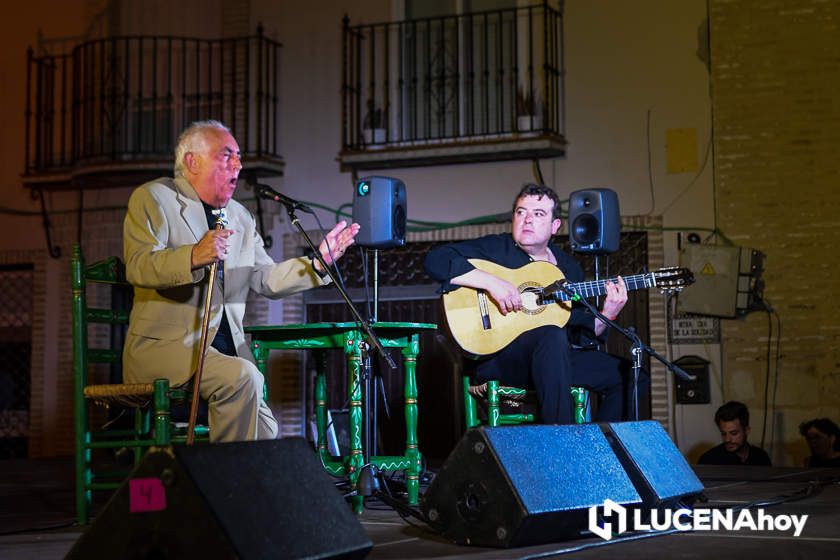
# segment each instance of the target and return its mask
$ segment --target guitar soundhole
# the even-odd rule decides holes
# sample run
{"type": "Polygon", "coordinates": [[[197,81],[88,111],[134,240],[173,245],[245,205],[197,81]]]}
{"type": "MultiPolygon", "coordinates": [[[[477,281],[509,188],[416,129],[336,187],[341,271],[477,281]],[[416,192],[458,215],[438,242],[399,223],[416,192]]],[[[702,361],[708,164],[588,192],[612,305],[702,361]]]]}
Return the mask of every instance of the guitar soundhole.
{"type": "Polygon", "coordinates": [[[543,287],[533,282],[526,282],[518,286],[523,304],[522,312],[531,315],[536,315],[544,311],[545,306],[538,303],[539,298],[542,293],[543,287]]]}

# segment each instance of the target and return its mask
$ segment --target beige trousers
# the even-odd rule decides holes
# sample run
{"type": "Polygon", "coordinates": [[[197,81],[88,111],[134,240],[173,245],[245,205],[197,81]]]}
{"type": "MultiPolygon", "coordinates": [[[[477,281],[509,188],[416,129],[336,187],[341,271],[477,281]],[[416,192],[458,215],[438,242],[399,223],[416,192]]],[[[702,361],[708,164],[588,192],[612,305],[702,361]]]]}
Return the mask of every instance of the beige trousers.
{"type": "Polygon", "coordinates": [[[205,359],[200,388],[200,394],[208,403],[211,442],[243,441],[261,439],[276,439],[278,432],[278,424],[263,397],[264,377],[253,363],[243,358],[227,356],[210,347],[205,359]]]}

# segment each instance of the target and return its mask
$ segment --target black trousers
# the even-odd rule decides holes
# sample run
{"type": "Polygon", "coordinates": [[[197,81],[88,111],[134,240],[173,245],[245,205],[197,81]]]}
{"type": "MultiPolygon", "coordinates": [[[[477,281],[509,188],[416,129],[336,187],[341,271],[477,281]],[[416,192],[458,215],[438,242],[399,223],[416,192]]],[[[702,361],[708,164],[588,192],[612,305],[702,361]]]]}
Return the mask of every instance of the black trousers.
{"type": "MultiPolygon", "coordinates": [[[[581,386],[600,396],[595,421],[620,421],[626,419],[632,410],[632,370],[630,361],[599,351],[572,349],[565,329],[553,326],[544,326],[523,333],[504,349],[478,364],[476,372],[480,381],[498,380],[505,385],[535,389],[539,399],[542,422],[549,424],[573,424],[573,404],[570,387],[581,386]]],[[[638,395],[645,395],[649,387],[649,375],[642,373],[639,379],[638,395]]]]}

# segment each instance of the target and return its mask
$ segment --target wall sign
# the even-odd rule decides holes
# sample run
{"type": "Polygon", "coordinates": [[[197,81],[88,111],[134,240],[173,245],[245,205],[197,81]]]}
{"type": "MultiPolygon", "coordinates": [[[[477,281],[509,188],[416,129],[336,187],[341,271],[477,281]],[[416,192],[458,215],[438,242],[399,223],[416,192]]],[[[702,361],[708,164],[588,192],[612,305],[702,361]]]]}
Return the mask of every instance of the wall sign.
{"type": "Polygon", "coordinates": [[[716,317],[681,314],[673,317],[671,321],[669,337],[670,344],[720,344],[720,320],[716,317]]]}

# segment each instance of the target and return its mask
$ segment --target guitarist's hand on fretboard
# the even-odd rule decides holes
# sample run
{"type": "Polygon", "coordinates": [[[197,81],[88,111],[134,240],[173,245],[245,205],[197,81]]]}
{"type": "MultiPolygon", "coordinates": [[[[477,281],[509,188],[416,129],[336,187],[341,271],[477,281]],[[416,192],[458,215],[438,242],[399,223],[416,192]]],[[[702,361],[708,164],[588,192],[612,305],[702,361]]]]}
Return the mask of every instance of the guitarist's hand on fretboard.
{"type": "MultiPolygon", "coordinates": [[[[615,319],[624,307],[628,299],[627,288],[623,279],[619,275],[615,281],[607,281],[604,286],[605,290],[605,298],[601,313],[611,320],[615,319]]],[[[595,332],[596,336],[600,336],[608,326],[600,320],[596,318],[595,325],[595,332]]]]}

